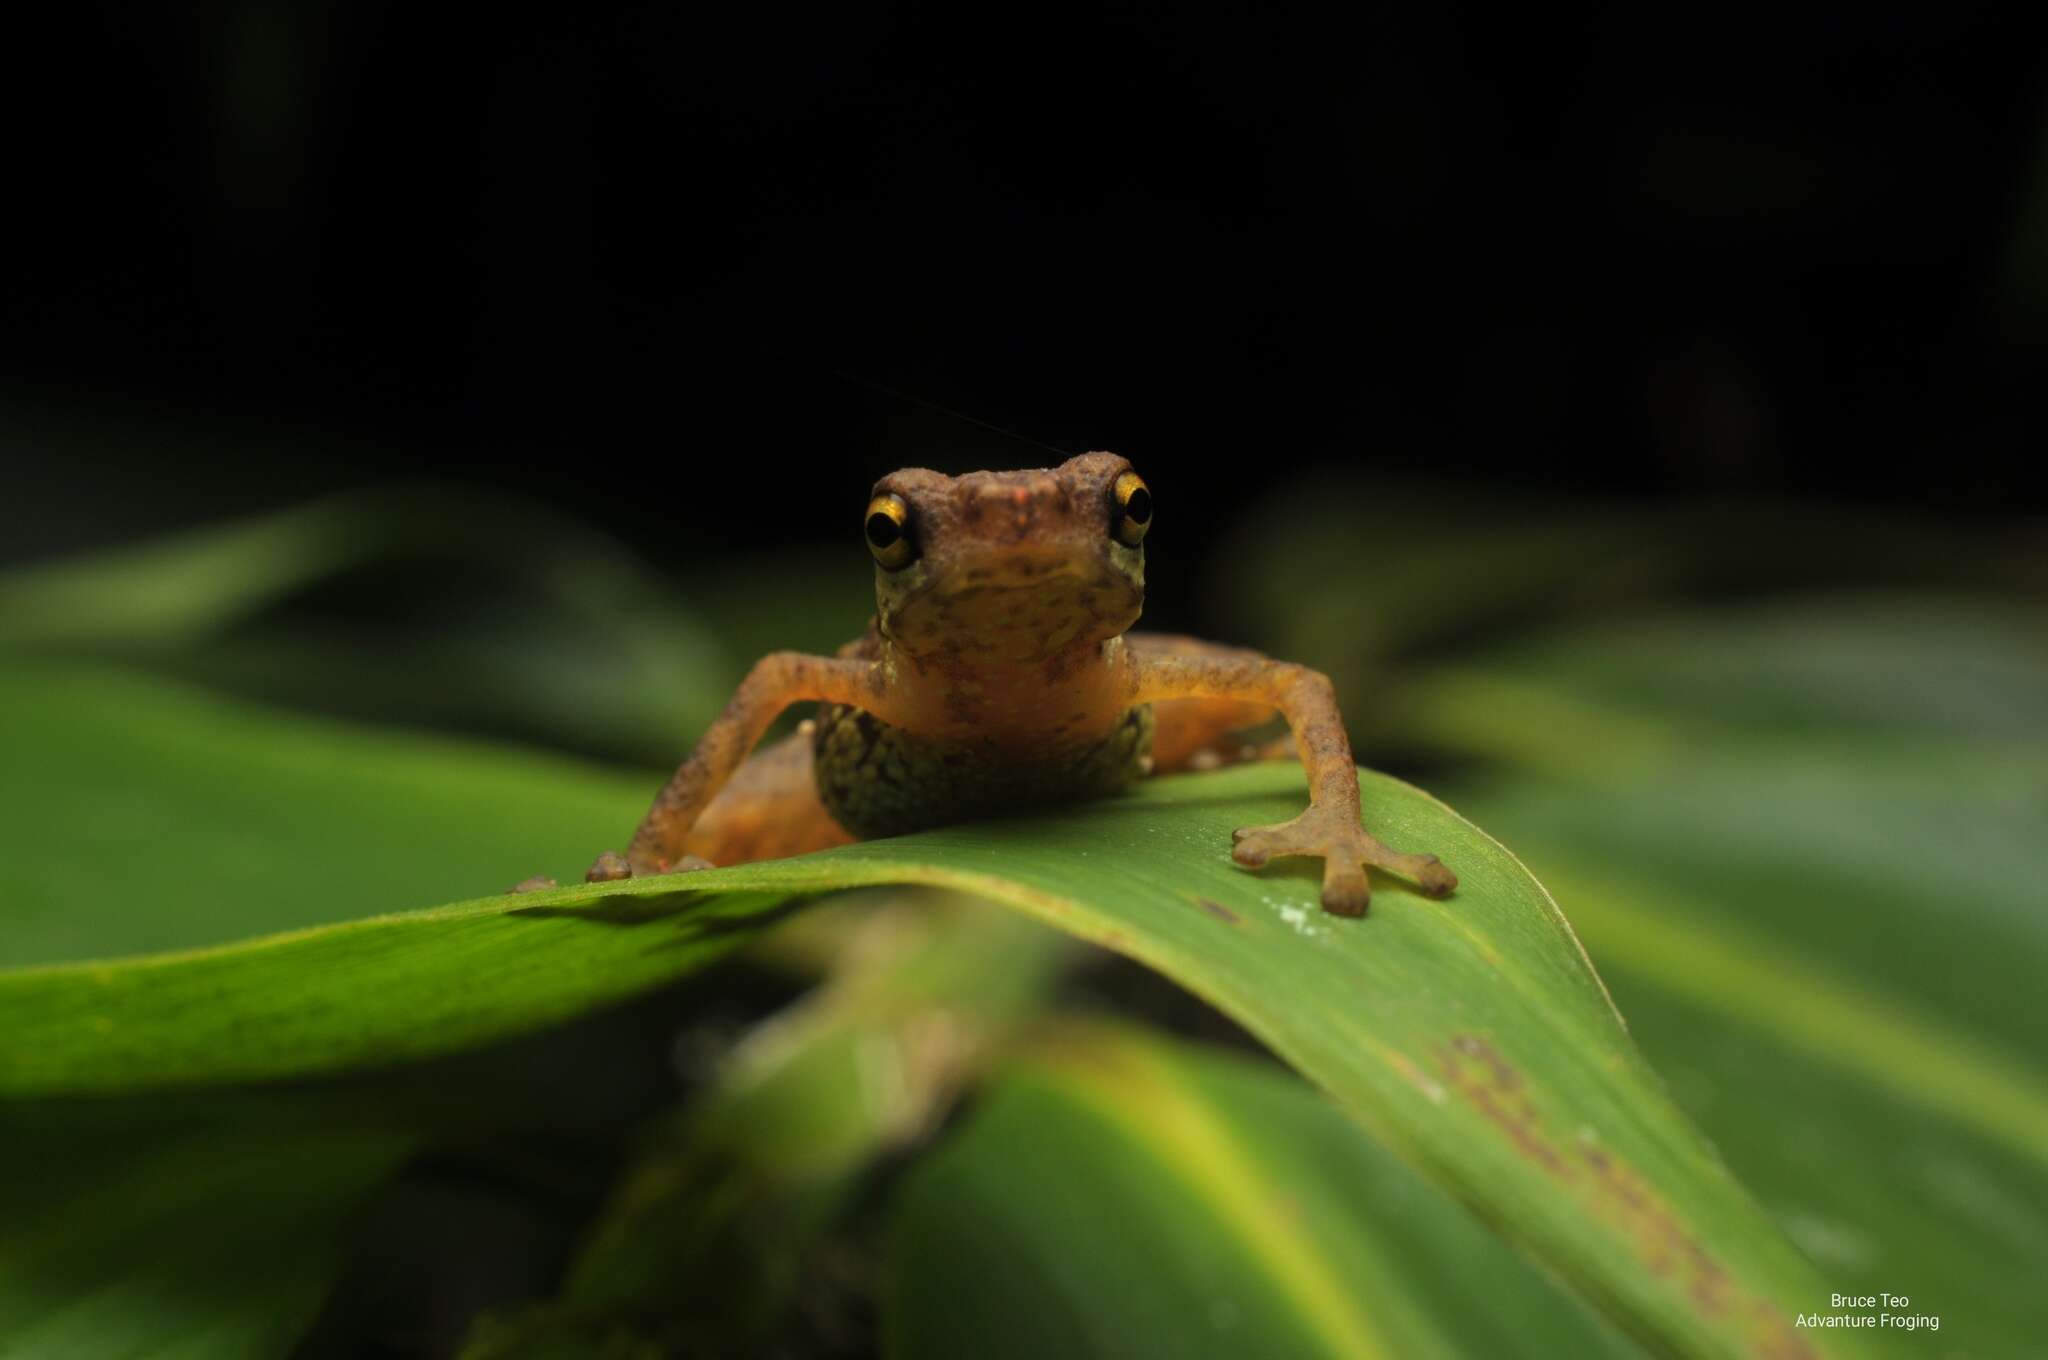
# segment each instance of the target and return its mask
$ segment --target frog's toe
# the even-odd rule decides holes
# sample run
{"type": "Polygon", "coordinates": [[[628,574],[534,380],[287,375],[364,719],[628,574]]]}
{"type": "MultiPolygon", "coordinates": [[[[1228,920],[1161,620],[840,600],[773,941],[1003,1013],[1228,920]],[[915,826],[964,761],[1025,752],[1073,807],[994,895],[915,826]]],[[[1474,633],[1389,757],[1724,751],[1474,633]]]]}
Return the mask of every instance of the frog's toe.
{"type": "Polygon", "coordinates": [[[1260,868],[1272,858],[1295,856],[1323,858],[1325,866],[1322,899],[1325,909],[1336,915],[1351,917],[1364,915],[1372,895],[1368,868],[1386,869],[1412,881],[1429,897],[1444,897],[1458,885],[1456,875],[1433,855],[1398,853],[1379,842],[1353,820],[1312,807],[1293,820],[1268,827],[1242,828],[1233,833],[1233,859],[1247,868],[1260,868]]]}
{"type": "Polygon", "coordinates": [[[1400,853],[1385,846],[1361,831],[1359,844],[1354,851],[1369,866],[1387,870],[1415,883],[1427,897],[1438,898],[1448,895],[1458,884],[1457,876],[1434,855],[1400,853]]]}
{"type": "Polygon", "coordinates": [[[1365,916],[1369,905],[1371,892],[1369,876],[1361,866],[1339,856],[1326,857],[1321,902],[1325,910],[1337,916],[1355,918],[1365,916]]]}
{"type": "Polygon", "coordinates": [[[1284,833],[1289,823],[1274,826],[1237,828],[1232,834],[1233,844],[1232,858],[1240,865],[1249,868],[1260,868],[1271,858],[1299,852],[1290,848],[1284,833]]]}
{"type": "Polygon", "coordinates": [[[585,875],[585,881],[590,883],[617,881],[630,878],[634,875],[631,865],[624,855],[614,851],[606,851],[599,855],[585,875]]]}
{"type": "Polygon", "coordinates": [[[1273,858],[1312,857],[1324,859],[1323,907],[1331,913],[1348,917],[1364,916],[1372,893],[1362,856],[1330,819],[1313,808],[1291,821],[1270,826],[1240,828],[1233,833],[1233,859],[1246,868],[1260,868],[1273,858]]]}
{"type": "Polygon", "coordinates": [[[559,886],[554,878],[544,875],[534,875],[520,881],[507,890],[511,895],[553,889],[559,886]]]}
{"type": "Polygon", "coordinates": [[[1324,819],[1312,808],[1287,822],[1257,827],[1240,827],[1233,832],[1233,857],[1238,864],[1250,868],[1260,868],[1271,859],[1295,856],[1323,856],[1331,840],[1324,833],[1324,819]]]}
{"type": "Polygon", "coordinates": [[[1457,876],[1434,855],[1397,852],[1384,845],[1359,827],[1356,837],[1346,846],[1346,853],[1370,867],[1389,871],[1415,883],[1424,895],[1433,898],[1445,897],[1457,887],[1457,876]]]}
{"type": "Polygon", "coordinates": [[[1417,862],[1412,870],[1404,870],[1421,888],[1426,895],[1435,898],[1447,897],[1458,885],[1457,875],[1433,855],[1403,857],[1417,862]]]}

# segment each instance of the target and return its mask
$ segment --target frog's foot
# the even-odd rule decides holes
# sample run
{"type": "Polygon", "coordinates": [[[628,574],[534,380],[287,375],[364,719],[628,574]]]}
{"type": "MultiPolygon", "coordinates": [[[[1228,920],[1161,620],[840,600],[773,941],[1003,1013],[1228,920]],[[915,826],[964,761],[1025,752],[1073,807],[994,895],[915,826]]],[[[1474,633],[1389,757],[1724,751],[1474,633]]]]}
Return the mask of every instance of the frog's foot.
{"type": "Polygon", "coordinates": [[[1405,854],[1391,850],[1367,832],[1353,814],[1340,809],[1312,806],[1292,820],[1271,826],[1238,828],[1233,834],[1233,859],[1246,868],[1260,868],[1270,859],[1294,856],[1323,858],[1325,864],[1322,904],[1327,911],[1340,916],[1355,917],[1365,915],[1371,892],[1367,866],[1389,870],[1415,882],[1428,897],[1443,897],[1457,886],[1456,876],[1433,855],[1405,854]]]}
{"type": "MultiPolygon", "coordinates": [[[[586,873],[585,882],[606,882],[623,880],[637,876],[628,858],[618,852],[608,851],[601,854],[586,873]]],[[[686,872],[716,867],[710,861],[698,855],[685,855],[671,863],[658,861],[648,874],[637,875],[643,877],[659,874],[686,872]]]]}

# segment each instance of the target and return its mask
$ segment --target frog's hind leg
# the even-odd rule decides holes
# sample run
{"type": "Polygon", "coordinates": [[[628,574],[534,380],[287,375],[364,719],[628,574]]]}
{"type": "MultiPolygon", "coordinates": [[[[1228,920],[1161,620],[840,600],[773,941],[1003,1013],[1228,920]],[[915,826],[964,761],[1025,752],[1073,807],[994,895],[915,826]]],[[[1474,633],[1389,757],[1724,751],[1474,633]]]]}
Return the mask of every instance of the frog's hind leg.
{"type": "MultiPolygon", "coordinates": [[[[764,748],[743,763],[716,795],[690,829],[674,867],[686,870],[784,857],[847,843],[854,839],[833,820],[819,799],[813,774],[812,724],[807,721],[793,735],[764,748]]],[[[592,866],[587,879],[605,881],[631,877],[631,868],[623,855],[608,851],[592,866]]],[[[515,893],[557,887],[553,880],[536,876],[513,887],[515,893]]]]}
{"type": "Polygon", "coordinates": [[[790,856],[851,842],[854,838],[834,821],[819,798],[813,772],[812,722],[806,720],[796,732],[750,757],[711,801],[689,831],[682,848],[685,856],[721,866],[790,856]]]}

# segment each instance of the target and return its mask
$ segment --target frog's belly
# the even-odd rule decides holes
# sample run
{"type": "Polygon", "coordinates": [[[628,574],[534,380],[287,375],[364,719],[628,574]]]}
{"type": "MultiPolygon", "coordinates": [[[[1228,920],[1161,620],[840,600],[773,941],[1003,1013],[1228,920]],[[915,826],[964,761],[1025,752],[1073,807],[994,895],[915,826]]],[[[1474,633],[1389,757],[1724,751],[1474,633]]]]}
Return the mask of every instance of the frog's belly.
{"type": "Polygon", "coordinates": [[[1131,709],[1108,735],[1095,742],[1020,757],[982,745],[927,741],[883,722],[863,710],[839,705],[820,705],[814,737],[814,770],[818,796],[834,819],[851,834],[862,839],[889,836],[1025,808],[1083,800],[1117,792],[1149,771],[1154,723],[1150,705],[1131,709]]]}

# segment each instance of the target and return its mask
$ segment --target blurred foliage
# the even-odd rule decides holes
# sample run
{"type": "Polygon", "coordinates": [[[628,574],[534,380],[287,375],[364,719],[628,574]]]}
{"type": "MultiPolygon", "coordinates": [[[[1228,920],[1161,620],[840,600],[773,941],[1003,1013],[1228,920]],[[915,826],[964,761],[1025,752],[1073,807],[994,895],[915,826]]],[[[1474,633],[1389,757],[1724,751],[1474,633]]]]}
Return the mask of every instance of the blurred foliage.
{"type": "Polygon", "coordinates": [[[1640,1353],[1581,1311],[1558,1307],[1549,1283],[1467,1217],[1445,1212],[1436,1195],[1322,1098],[1270,1067],[1099,1025],[1053,1031],[1012,1065],[968,1123],[907,1179],[889,1246],[889,1351],[908,1357],[1132,1354],[1136,1337],[1154,1354],[1260,1353],[1311,1356],[1628,1356],[1640,1353]]]}
{"type": "Polygon", "coordinates": [[[420,488],[347,497],[0,576],[0,648],[136,661],[237,692],[353,715],[528,739],[610,757],[661,763],[679,738],[708,722],[751,657],[732,658],[698,617],[612,541],[525,502],[448,489],[420,488]]]}
{"type": "Polygon", "coordinates": [[[84,1150],[75,1124],[39,1141],[12,1130],[0,1140],[11,1171],[0,1178],[0,1333],[9,1349],[26,1356],[288,1355],[318,1311],[340,1267],[347,1223],[371,1187],[388,1177],[414,1141],[402,1132],[267,1127],[247,1131],[209,1121],[191,1129],[121,1127],[84,1150]]]}
{"type": "Polygon", "coordinates": [[[2040,910],[2048,786],[2048,621],[2038,609],[1925,598],[1894,602],[1813,600],[1586,629],[1438,672],[1412,711],[1432,736],[1513,771],[1469,778],[1466,805],[1513,842],[1569,908],[1646,1052],[1749,1184],[1833,1277],[1914,1280],[1908,1295],[1957,1301],[1946,1338],[1969,1353],[2018,1353],[2038,1311],[2026,1282],[2048,1248],[2048,1075],[2041,1066],[2030,980],[2048,957],[2048,919],[2040,910]]]}
{"type": "Polygon", "coordinates": [[[555,1303],[481,1323],[464,1360],[537,1356],[631,1344],[662,1350],[763,1353],[789,1341],[791,1303],[802,1300],[812,1327],[830,1332],[838,1347],[860,1349],[859,1319],[840,1316],[873,1288],[856,1251],[832,1251],[831,1235],[852,1210],[873,1161],[929,1137],[955,1098],[1044,999],[1069,951],[1056,933],[948,894],[888,891],[847,894],[819,914],[840,945],[833,975],[804,999],[758,1026],[720,1062],[720,1077],[702,1101],[676,1113],[648,1136],[640,1163],[592,1227],[555,1303]],[[834,1288],[829,1275],[849,1262],[864,1275],[855,1291],[834,1288]]]}
{"type": "MultiPolygon", "coordinates": [[[[935,1353],[968,1317],[1001,1316],[1105,1354],[1183,1351],[1302,1324],[1300,1353],[1630,1353],[1461,1211],[1271,1066],[1183,1052],[1140,1003],[1132,1028],[1074,1030],[1067,953],[1010,915],[927,902],[809,910],[757,934],[797,882],[871,880],[903,871],[911,846],[852,847],[838,880],[771,868],[689,947],[649,951],[645,930],[588,923],[588,897],[622,925],[655,921],[665,944],[699,928],[665,916],[658,889],[339,922],[490,891],[544,868],[564,877],[631,826],[655,777],[262,710],[221,697],[517,737],[657,765],[679,754],[748,658],[770,646],[828,647],[858,628],[859,563],[826,557],[732,563],[715,578],[661,585],[600,539],[520,507],[481,508],[455,495],[337,502],[215,533],[0,577],[0,809],[32,852],[0,857],[5,962],[107,959],[322,924],[328,929],[184,957],[7,974],[12,1085],[110,1094],[7,1101],[10,1163],[62,1174],[2,1177],[1,1308],[46,1354],[436,1353],[463,1333],[477,1355],[700,1353],[767,1345],[797,1354],[935,1353]],[[542,1197],[564,1227],[494,1277],[459,1245],[505,1235],[501,1209],[448,1210],[416,1298],[379,1273],[380,1236],[421,1223],[374,1205],[450,1201],[445,1168],[495,1167],[489,1204],[542,1197]],[[536,1121],[601,1150],[568,1191],[536,1121]],[[689,990],[558,1022],[718,956],[689,990]],[[356,1074],[254,1087],[210,1084],[340,1065],[356,1074]],[[79,1320],[85,1298],[121,1298],[122,1334],[79,1320]],[[967,1122],[943,1113],[985,1081],[991,1093],[967,1122]]],[[[1283,487],[1248,515],[1215,585],[1219,632],[1329,669],[1369,762],[1380,751],[1510,844],[1558,895],[1669,1093],[1818,1270],[1772,1311],[1827,1310],[1823,1289],[1887,1289],[1940,1316],[1942,1331],[1814,1340],[1883,1354],[2019,1356],[2030,1352],[2034,1279],[2048,1265],[2048,1108],[2029,984],[2048,959],[2038,890],[2048,823],[2048,615],[2038,534],[1998,536],[1835,512],[1562,510],[1448,501],[1442,489],[1283,487]]],[[[1385,894],[1319,982],[1331,925],[1316,924],[1308,881],[1218,868],[1204,895],[1240,919],[1185,909],[1083,930],[1190,983],[1353,1106],[1511,1239],[1541,1220],[1510,1168],[1460,1178],[1471,1134],[1421,1134],[1343,1074],[1434,1004],[1494,1060],[1573,1091],[1560,1110],[1633,1063],[1596,1075],[1594,1029],[1542,1042],[1495,982],[1452,982],[1448,950],[1490,918],[1485,874],[1443,908],[1385,894]],[[1233,991],[1269,932],[1275,972],[1233,991]],[[1231,949],[1207,956],[1176,931],[1228,934],[1231,949]]],[[[1028,825],[939,833],[930,850],[1010,873],[1042,834],[1050,861],[1037,871],[1083,896],[1168,825],[1206,844],[1294,795],[1282,769],[1210,777],[1203,803],[1165,814],[1149,795],[1028,825]]],[[[1712,1334],[1628,1301],[1629,1271],[1565,1270],[1662,1350],[1708,1353],[1712,1334]]],[[[1679,1201],[1685,1215],[1744,1237],[1741,1191],[1679,1201]]],[[[1616,1106],[1638,1157],[1661,1138],[1639,1124],[1653,1084],[1616,1106]]],[[[1712,1161],[1658,1160],[1652,1178],[1680,1185],[1712,1161]]]]}

